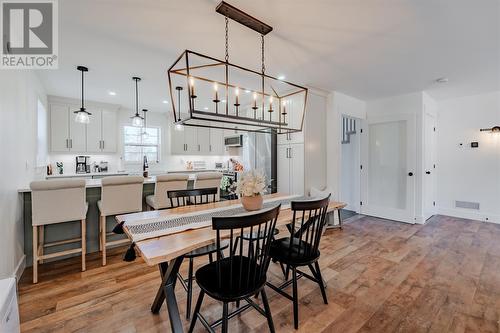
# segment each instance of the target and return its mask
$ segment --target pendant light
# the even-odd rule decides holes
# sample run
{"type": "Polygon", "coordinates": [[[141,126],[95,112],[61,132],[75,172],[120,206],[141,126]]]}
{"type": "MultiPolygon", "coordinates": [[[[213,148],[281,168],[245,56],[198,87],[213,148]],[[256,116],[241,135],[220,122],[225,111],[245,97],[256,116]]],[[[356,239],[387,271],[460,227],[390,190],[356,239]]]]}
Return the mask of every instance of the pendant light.
{"type": "Polygon", "coordinates": [[[135,115],[131,117],[132,121],[132,125],[136,127],[142,127],[144,118],[139,114],[138,99],[138,82],[142,79],[138,77],[134,77],[132,78],[135,82],[135,89],[136,95],[135,93],[136,107],[135,115]]]}
{"type": "Polygon", "coordinates": [[[84,124],[88,124],[90,121],[90,117],[91,113],[87,111],[86,110],[84,104],[84,72],[88,72],[88,68],[83,66],[78,66],[77,68],[81,73],[81,107],[78,111],[74,111],[75,115],[75,122],[84,124]]]}

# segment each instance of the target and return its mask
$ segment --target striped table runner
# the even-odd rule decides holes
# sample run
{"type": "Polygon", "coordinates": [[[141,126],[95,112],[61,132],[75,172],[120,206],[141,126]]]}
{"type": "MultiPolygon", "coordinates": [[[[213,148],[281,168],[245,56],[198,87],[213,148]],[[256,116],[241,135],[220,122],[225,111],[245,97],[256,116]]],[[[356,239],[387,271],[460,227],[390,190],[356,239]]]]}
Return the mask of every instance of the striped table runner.
{"type": "MultiPolygon", "coordinates": [[[[159,237],[192,229],[204,228],[212,225],[212,217],[218,217],[233,216],[248,213],[241,204],[234,204],[234,205],[183,214],[174,214],[167,217],[148,219],[131,220],[125,222],[124,225],[127,228],[129,236],[134,243],[142,240],[159,237]]],[[[289,196],[264,200],[263,210],[282,204],[282,208],[289,208],[291,200],[302,200],[311,198],[296,195],[289,196]]]]}

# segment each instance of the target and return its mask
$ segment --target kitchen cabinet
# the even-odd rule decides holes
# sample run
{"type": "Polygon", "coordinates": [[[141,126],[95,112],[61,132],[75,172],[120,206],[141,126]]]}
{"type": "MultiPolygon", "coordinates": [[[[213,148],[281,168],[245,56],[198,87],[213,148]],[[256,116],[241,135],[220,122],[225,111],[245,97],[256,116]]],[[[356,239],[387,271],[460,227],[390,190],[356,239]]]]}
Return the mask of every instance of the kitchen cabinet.
{"type": "Polygon", "coordinates": [[[210,130],[210,145],[209,150],[211,154],[216,155],[222,155],[225,153],[224,136],[224,130],[220,129],[212,128],[210,130]]]}
{"type": "Polygon", "coordinates": [[[56,152],[85,152],[86,148],[86,125],[74,122],[74,115],[73,111],[78,109],[77,105],[50,104],[50,125],[51,151],[56,152]]]}
{"type": "Polygon", "coordinates": [[[294,144],[281,144],[277,145],[277,182],[278,192],[293,194],[304,195],[304,143],[296,143],[294,144]]]}
{"type": "Polygon", "coordinates": [[[115,111],[106,110],[97,108],[86,108],[91,114],[89,124],[82,124],[74,121],[74,115],[73,111],[79,109],[80,106],[62,103],[50,103],[50,126],[51,152],[100,153],[112,153],[117,151],[117,115],[115,111]]]}
{"type": "Polygon", "coordinates": [[[88,109],[92,114],[90,123],[87,126],[87,152],[96,153],[111,153],[117,151],[117,114],[113,111],[88,109]]]}
{"type": "Polygon", "coordinates": [[[218,129],[200,127],[184,126],[182,130],[176,129],[174,124],[171,127],[171,153],[175,155],[223,155],[225,151],[224,140],[224,130],[218,129]]]}

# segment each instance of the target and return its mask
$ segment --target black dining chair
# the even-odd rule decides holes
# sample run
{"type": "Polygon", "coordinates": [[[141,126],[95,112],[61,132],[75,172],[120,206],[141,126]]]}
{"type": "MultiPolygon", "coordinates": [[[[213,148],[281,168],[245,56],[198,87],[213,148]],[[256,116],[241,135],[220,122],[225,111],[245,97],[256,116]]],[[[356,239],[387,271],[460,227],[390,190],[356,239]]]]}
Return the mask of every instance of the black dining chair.
{"type": "MultiPolygon", "coordinates": [[[[176,190],[168,191],[167,195],[170,201],[171,208],[175,208],[184,206],[193,205],[204,204],[216,201],[218,188],[214,187],[215,188],[207,188],[184,190],[176,190]]],[[[213,254],[218,251],[218,250],[215,244],[212,244],[196,249],[186,254],[185,257],[189,259],[188,272],[188,277],[184,278],[179,272],[178,277],[179,281],[187,293],[186,315],[186,319],[190,319],[191,312],[192,296],[194,273],[193,275],[194,258],[209,255],[209,262],[213,262],[213,254]]],[[[221,246],[220,251],[222,251],[228,247],[226,243],[225,246],[221,246]]]]}
{"type": "Polygon", "coordinates": [[[192,333],[198,319],[208,331],[213,332],[215,327],[222,325],[221,329],[222,333],[228,333],[228,319],[252,307],[266,317],[270,331],[275,332],[273,322],[267,297],[265,292],[266,276],[270,260],[269,252],[273,234],[280,209],[280,205],[262,212],[228,217],[213,217],[212,226],[216,233],[217,260],[198,269],[195,275],[198,284],[201,290],[195,308],[189,331],[192,333]],[[205,294],[223,303],[223,310],[222,317],[211,324],[201,315],[200,310],[205,294]],[[229,256],[224,258],[220,255],[223,239],[227,239],[229,243],[229,256]],[[230,314],[228,310],[229,303],[242,301],[244,300],[248,303],[243,306],[239,307],[230,314]],[[264,310],[250,298],[255,295],[261,294],[264,310]],[[249,235],[248,239],[238,238],[238,251],[233,253],[237,236],[245,233],[249,235]]]}
{"type": "Polygon", "coordinates": [[[319,246],[320,242],[326,222],[326,216],[330,199],[330,194],[326,198],[318,200],[296,201],[291,201],[291,209],[293,212],[293,218],[289,228],[290,232],[290,236],[273,241],[271,245],[270,254],[273,261],[277,261],[282,265],[282,269],[285,266],[292,271],[292,279],[288,281],[288,272],[284,272],[286,281],[279,286],[275,286],[268,282],[267,285],[278,293],[293,301],[294,323],[295,329],[298,329],[298,301],[297,280],[303,276],[317,283],[320,287],[324,303],[328,304],[325,287],[318,262],[320,255],[319,246]],[[292,296],[282,290],[291,284],[293,285],[292,296]],[[308,266],[313,276],[298,269],[298,267],[308,266]]]}

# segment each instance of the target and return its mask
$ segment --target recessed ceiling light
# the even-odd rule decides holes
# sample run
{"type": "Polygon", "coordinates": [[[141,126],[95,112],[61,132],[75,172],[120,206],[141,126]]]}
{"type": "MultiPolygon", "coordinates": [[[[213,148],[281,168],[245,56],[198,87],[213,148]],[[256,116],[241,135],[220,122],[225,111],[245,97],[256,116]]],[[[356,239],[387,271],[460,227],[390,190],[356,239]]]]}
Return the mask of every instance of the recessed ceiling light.
{"type": "Polygon", "coordinates": [[[285,75],[279,75],[278,78],[278,80],[285,80],[286,76],[285,78],[285,75]]]}
{"type": "Polygon", "coordinates": [[[449,79],[446,77],[443,77],[436,79],[436,82],[439,83],[445,83],[449,82],[449,79]]]}
{"type": "Polygon", "coordinates": [[[168,104],[168,101],[167,100],[163,100],[162,103],[164,104],[168,104]]]}
{"type": "Polygon", "coordinates": [[[250,93],[251,91],[247,89],[246,91],[245,89],[245,93],[250,93]]]}
{"type": "Polygon", "coordinates": [[[222,103],[226,103],[226,100],[224,99],[223,98],[222,103]]]}
{"type": "Polygon", "coordinates": [[[107,93],[111,96],[116,96],[116,92],[112,91],[110,91],[107,93]]]}
{"type": "Polygon", "coordinates": [[[208,110],[209,108],[208,107],[204,107],[204,110],[208,110]]]}

